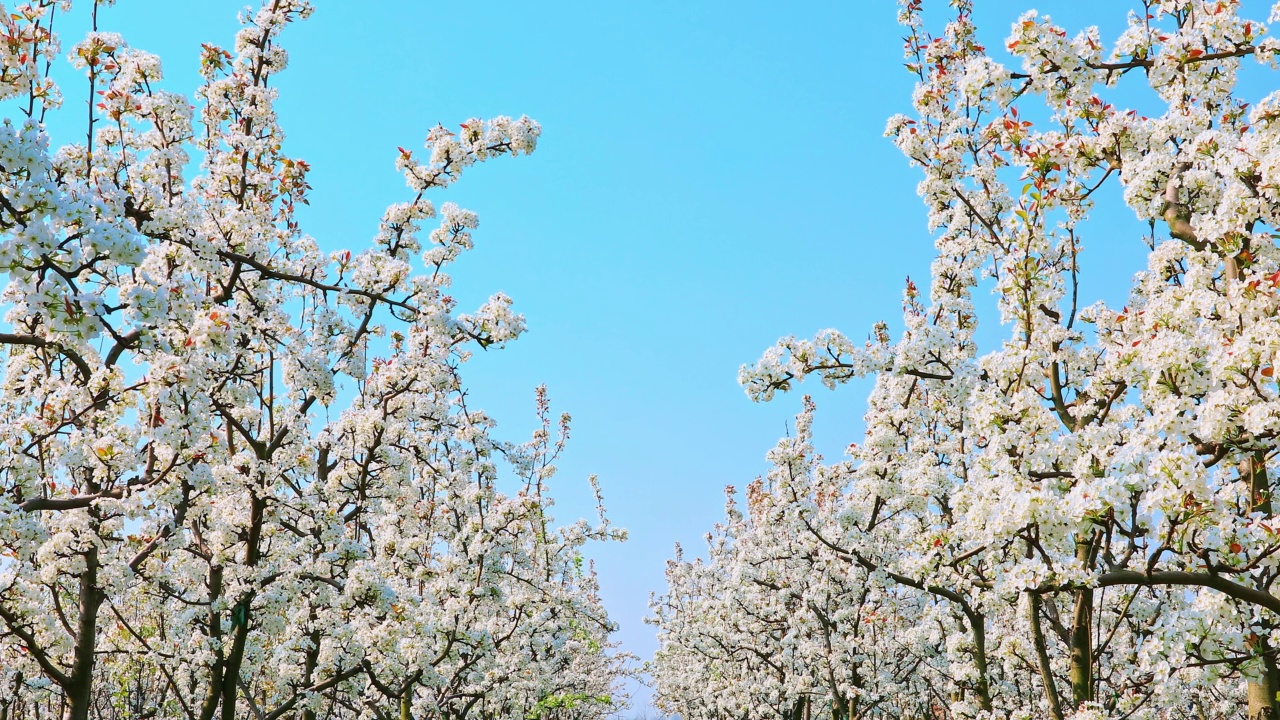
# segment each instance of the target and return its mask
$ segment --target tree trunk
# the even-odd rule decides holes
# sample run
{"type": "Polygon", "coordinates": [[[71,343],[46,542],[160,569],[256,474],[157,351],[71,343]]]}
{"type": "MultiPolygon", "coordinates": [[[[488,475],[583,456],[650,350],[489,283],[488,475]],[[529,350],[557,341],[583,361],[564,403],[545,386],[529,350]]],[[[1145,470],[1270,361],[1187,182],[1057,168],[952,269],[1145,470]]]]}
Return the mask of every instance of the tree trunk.
{"type": "Polygon", "coordinates": [[[91,546],[84,554],[85,568],[79,579],[78,617],[72,671],[69,676],[69,683],[64,687],[65,699],[62,716],[63,720],[88,720],[92,701],[93,673],[96,657],[96,629],[99,610],[104,598],[104,593],[98,586],[97,580],[100,563],[96,546],[91,546]]]}
{"type": "Polygon", "coordinates": [[[1028,592],[1028,614],[1041,677],[1052,720],[1063,720],[1063,713],[1055,679],[1053,673],[1040,618],[1041,604],[1041,598],[1034,592],[1028,592]]]}
{"type": "Polygon", "coordinates": [[[413,691],[414,683],[407,683],[401,695],[399,705],[399,720],[413,720],[412,709],[413,691]]]}
{"type": "Polygon", "coordinates": [[[1093,683],[1092,670],[1092,641],[1091,622],[1093,610],[1093,589],[1083,588],[1077,591],[1070,640],[1070,678],[1072,690],[1073,707],[1078,707],[1082,704],[1092,700],[1092,687],[1093,683]]]}
{"type": "Polygon", "coordinates": [[[245,650],[248,632],[250,599],[246,597],[232,610],[234,632],[231,651],[228,655],[223,669],[221,708],[221,720],[235,720],[235,711],[238,698],[240,672],[245,650]]]}
{"type": "Polygon", "coordinates": [[[217,709],[222,693],[224,655],[220,640],[222,636],[220,613],[214,608],[222,593],[223,577],[223,568],[219,565],[211,565],[207,580],[209,590],[208,631],[209,637],[213,642],[215,656],[209,670],[209,684],[201,704],[198,720],[212,720],[217,709]]]}
{"type": "Polygon", "coordinates": [[[1257,651],[1261,656],[1262,663],[1259,669],[1260,675],[1250,680],[1247,686],[1248,720],[1280,720],[1280,713],[1277,713],[1276,700],[1277,691],[1280,691],[1280,677],[1274,657],[1267,652],[1269,648],[1267,641],[1260,639],[1256,645],[1257,651]]]}
{"type": "Polygon", "coordinates": [[[985,635],[985,617],[975,611],[965,611],[971,623],[971,630],[974,642],[974,660],[978,676],[975,685],[974,689],[978,697],[980,709],[987,712],[992,711],[993,705],[990,694],[990,688],[988,680],[989,668],[987,659],[985,635]]]}
{"type": "MultiPolygon", "coordinates": [[[[1258,669],[1259,675],[1249,680],[1247,686],[1248,720],[1280,720],[1280,703],[1277,699],[1277,694],[1280,690],[1280,670],[1266,638],[1259,638],[1254,645],[1254,650],[1261,660],[1261,665],[1258,669]]],[[[1250,487],[1251,510],[1268,516],[1272,514],[1271,490],[1266,465],[1266,450],[1257,450],[1246,460],[1239,464],[1239,472],[1248,479],[1250,487]]]]}
{"type": "MultiPolygon", "coordinates": [[[[318,660],[321,642],[320,632],[318,628],[313,628],[309,634],[310,646],[305,657],[303,678],[301,687],[309,687],[314,685],[314,675],[318,660]]],[[[316,720],[316,713],[307,707],[299,713],[300,720],[316,720]]],[[[314,604],[309,610],[309,621],[316,624],[317,616],[314,604]]]]}
{"type": "MultiPolygon", "coordinates": [[[[239,691],[240,676],[251,620],[251,608],[255,593],[251,591],[242,596],[232,611],[232,623],[234,630],[231,652],[227,656],[223,671],[221,707],[221,720],[234,720],[239,691]]],[[[255,491],[251,497],[249,524],[246,532],[245,565],[251,568],[256,567],[260,559],[262,534],[266,501],[255,491]]]]}
{"type": "Polygon", "coordinates": [[[18,701],[19,693],[19,689],[23,683],[24,677],[22,671],[16,671],[14,678],[12,696],[0,702],[0,720],[9,720],[11,706],[18,701]]]}
{"type": "MultiPolygon", "coordinates": [[[[1093,672],[1092,621],[1094,606],[1094,592],[1092,588],[1085,587],[1076,591],[1074,608],[1070,638],[1070,661],[1069,674],[1072,691],[1072,709],[1077,708],[1082,704],[1093,700],[1093,672]]],[[[1093,534],[1088,538],[1077,541],[1077,558],[1087,567],[1092,567],[1094,540],[1093,534]]]]}
{"type": "Polygon", "coordinates": [[[848,720],[850,716],[850,708],[847,700],[842,693],[833,690],[833,695],[831,705],[832,720],[848,720]]]}

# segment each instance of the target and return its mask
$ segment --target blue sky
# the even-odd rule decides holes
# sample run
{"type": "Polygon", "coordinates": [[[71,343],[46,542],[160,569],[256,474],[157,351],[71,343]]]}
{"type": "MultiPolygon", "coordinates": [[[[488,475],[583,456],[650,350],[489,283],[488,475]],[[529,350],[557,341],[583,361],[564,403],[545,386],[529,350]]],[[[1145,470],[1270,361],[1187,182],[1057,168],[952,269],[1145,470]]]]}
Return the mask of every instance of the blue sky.
{"type": "MultiPolygon", "coordinates": [[[[506,349],[480,354],[466,373],[474,402],[498,418],[500,435],[519,440],[535,427],[533,387],[546,383],[555,409],[574,414],[574,435],[558,476],[558,516],[565,521],[593,512],[586,475],[599,474],[613,521],[631,531],[629,543],[594,549],[605,598],[626,649],[647,657],[655,647],[652,629],[642,624],[650,591],[661,590],[664,564],[677,540],[694,552],[722,511],[724,485],[742,486],[766,469],[764,454],[785,432],[801,396],[753,405],[735,382],[739,365],[753,361],[780,336],[836,327],[859,339],[881,318],[897,328],[904,277],[926,284],[933,246],[914,187],[920,176],[881,134],[890,114],[910,111],[911,76],[901,67],[901,34],[891,0],[760,2],[753,0],[451,3],[320,1],[314,17],[285,34],[292,61],[278,83],[287,153],[311,162],[314,189],[302,225],[328,250],[367,244],[385,205],[409,196],[393,166],[398,146],[418,147],[433,124],[452,126],[474,116],[529,114],[545,128],[535,155],[480,165],[436,202],[449,199],[480,214],[475,250],[458,264],[454,282],[462,307],[475,306],[495,290],[508,293],[528,319],[529,334],[506,349]]],[[[165,58],[168,89],[189,92],[196,86],[199,42],[231,45],[240,3],[232,1],[128,0],[102,14],[102,26],[165,58]]],[[[1086,245],[1085,298],[1122,303],[1129,276],[1144,265],[1143,225],[1112,196],[1086,245]]],[[[1114,0],[979,0],[976,17],[990,48],[1000,48],[1012,20],[1033,3],[1073,30],[1099,22],[1106,40],[1120,33],[1126,12],[1114,0]]],[[[866,382],[831,393],[815,383],[802,388],[818,401],[817,444],[833,460],[861,434],[866,382]]],[[[78,120],[84,99],[67,87],[67,108],[78,120]]]]}

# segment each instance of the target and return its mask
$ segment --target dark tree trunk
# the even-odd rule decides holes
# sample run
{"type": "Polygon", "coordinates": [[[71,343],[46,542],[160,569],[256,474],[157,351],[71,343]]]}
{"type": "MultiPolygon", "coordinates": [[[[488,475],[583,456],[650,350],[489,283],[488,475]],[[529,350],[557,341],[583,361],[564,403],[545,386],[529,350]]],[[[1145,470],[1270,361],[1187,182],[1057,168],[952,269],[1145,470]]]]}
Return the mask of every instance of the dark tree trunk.
{"type": "Polygon", "coordinates": [[[69,676],[69,683],[64,687],[65,697],[63,720],[88,720],[92,700],[93,676],[96,654],[96,633],[98,613],[105,595],[97,583],[100,559],[96,547],[92,546],[84,554],[85,568],[79,579],[78,618],[72,671],[69,676]]]}
{"type": "MultiPolygon", "coordinates": [[[[1280,690],[1280,670],[1266,638],[1259,638],[1254,645],[1254,652],[1262,659],[1258,677],[1249,680],[1247,687],[1248,720],[1280,720],[1280,703],[1277,699],[1277,694],[1280,690]]],[[[1272,515],[1271,491],[1266,464],[1266,451],[1258,450],[1239,465],[1239,472],[1249,480],[1251,499],[1251,511],[1272,515]]]]}

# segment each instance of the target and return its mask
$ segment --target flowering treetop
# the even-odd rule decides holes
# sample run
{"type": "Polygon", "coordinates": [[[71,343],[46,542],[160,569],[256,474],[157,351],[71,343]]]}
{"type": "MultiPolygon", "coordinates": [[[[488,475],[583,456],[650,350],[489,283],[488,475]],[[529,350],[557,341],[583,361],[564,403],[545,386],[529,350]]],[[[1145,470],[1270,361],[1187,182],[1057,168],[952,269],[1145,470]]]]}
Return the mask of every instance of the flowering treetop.
{"type": "Polygon", "coordinates": [[[568,433],[568,416],[557,425],[540,393],[541,429],[524,445],[491,438],[492,420],[468,404],[459,370],[474,348],[500,347],[523,332],[524,320],[501,293],[473,312],[459,312],[449,292],[449,265],[471,246],[476,214],[428,199],[479,161],[533,151],[541,128],[529,118],[470,119],[455,132],[436,126],[420,152],[401,149],[395,163],[410,188],[405,200],[390,205],[365,249],[324,253],[299,225],[296,208],[307,201],[309,164],[285,154],[271,80],[288,64],[280,33],[313,11],[304,0],[271,0],[244,15],[233,48],[204,45],[195,100],[164,89],[160,60],[97,26],[102,0],[91,3],[93,30],[66,53],[88,80],[91,102],[85,140],[52,150],[41,121],[63,101],[50,69],[64,52],[51,28],[72,2],[39,0],[0,11],[0,93],[10,114],[0,129],[0,267],[4,268],[0,444],[0,681],[9,684],[0,717],[127,717],[224,718],[444,716],[601,717],[612,709],[621,668],[591,570],[582,566],[581,546],[588,540],[622,537],[607,522],[554,526],[546,486],[568,433]]]}
{"type": "MultiPolygon", "coordinates": [[[[1009,68],[992,58],[979,40],[968,0],[951,1],[953,18],[935,35],[920,0],[902,2],[908,69],[917,77],[913,115],[892,117],[886,132],[924,176],[919,188],[938,247],[927,294],[908,282],[900,338],[880,324],[864,346],[831,329],[810,340],[785,338],[739,376],[753,398],[766,400],[814,373],[829,387],[866,374],[876,376],[864,439],[837,465],[787,463],[786,482],[769,477],[760,491],[791,526],[734,531],[733,544],[756,543],[776,562],[845,563],[848,613],[874,612],[899,629],[871,646],[856,626],[795,619],[789,633],[855,656],[834,675],[810,661],[772,706],[800,714],[937,713],[958,717],[1149,717],[1229,714],[1247,702],[1249,717],[1278,717],[1280,601],[1272,586],[1280,572],[1280,522],[1272,511],[1280,402],[1274,369],[1280,336],[1280,123],[1280,92],[1247,101],[1235,93],[1241,63],[1277,64],[1280,42],[1231,0],[1173,0],[1136,2],[1123,35],[1107,44],[1095,28],[1072,34],[1032,10],[1014,22],[1006,47],[1019,64],[1009,68]],[[1107,230],[1089,220],[1096,193],[1116,192],[1153,231],[1147,268],[1136,276],[1125,307],[1117,308],[1081,297],[1079,258],[1086,240],[1107,230]],[[979,352],[974,291],[986,277],[993,283],[1005,339],[989,352],[979,352]],[[1129,83],[1145,83],[1165,107],[1151,117],[1123,107],[1129,83]],[[880,656],[919,663],[914,671],[885,674],[880,656]],[[779,538],[807,535],[813,550],[798,554],[779,538]]],[[[672,663],[710,663],[666,617],[680,612],[676,593],[716,594],[718,580],[695,580],[677,563],[669,596],[657,605],[672,663]]],[[[735,697],[708,715],[770,713],[749,695],[735,697]]],[[[689,695],[659,693],[672,711],[688,707],[689,695]]],[[[787,646],[765,649],[760,640],[743,646],[772,657],[787,646]]]]}

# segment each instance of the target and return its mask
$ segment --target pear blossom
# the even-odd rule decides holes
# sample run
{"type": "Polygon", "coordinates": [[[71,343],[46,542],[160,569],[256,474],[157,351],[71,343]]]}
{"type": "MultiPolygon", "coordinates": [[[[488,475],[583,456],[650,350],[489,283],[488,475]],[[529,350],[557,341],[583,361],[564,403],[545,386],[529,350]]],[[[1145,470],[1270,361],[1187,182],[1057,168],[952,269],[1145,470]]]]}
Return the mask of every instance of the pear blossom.
{"type": "Polygon", "coordinates": [[[1033,10],[1015,19],[1004,45],[1015,61],[1008,67],[987,50],[972,19],[973,0],[951,1],[949,22],[934,23],[943,3],[901,0],[908,70],[915,76],[914,113],[891,118],[886,133],[924,177],[918,186],[937,251],[927,289],[907,281],[900,335],[879,324],[864,345],[833,329],[808,340],[785,337],[738,375],[751,398],[764,401],[814,375],[829,388],[859,377],[874,377],[863,436],[840,461],[825,464],[809,444],[814,408],[807,402],[795,433],[768,455],[773,469],[746,490],[747,512],[731,503],[703,558],[670,563],[667,590],[652,603],[661,646],[651,666],[659,708],[690,718],[1090,718],[1280,718],[1280,594],[1280,524],[1273,498],[1280,461],[1276,359],[1280,334],[1276,94],[1245,98],[1236,84],[1243,62],[1274,66],[1276,44],[1265,21],[1249,17],[1235,0],[1179,0],[1133,3],[1126,30],[1109,44],[1095,28],[1069,30],[1033,10]],[[1095,301],[1080,290],[1081,252],[1111,229],[1090,220],[1095,198],[1110,191],[1151,227],[1148,260],[1119,308],[1095,301]],[[1125,107],[1133,86],[1144,86],[1164,107],[1149,117],[1125,107]],[[993,287],[996,312],[981,318],[974,292],[993,287]],[[979,347],[978,322],[989,322],[1003,336],[993,347],[979,347]]]}
{"type": "Polygon", "coordinates": [[[559,525],[550,514],[556,460],[569,436],[568,416],[556,423],[541,388],[535,398],[541,429],[525,444],[498,439],[493,419],[468,404],[462,373],[472,349],[512,342],[526,327],[511,298],[499,293],[471,314],[458,312],[448,289],[450,264],[473,245],[476,214],[429,198],[481,161],[534,151],[541,128],[530,118],[470,119],[460,134],[432,128],[418,162],[411,152],[389,153],[410,189],[388,207],[370,243],[326,253],[303,229],[295,210],[307,201],[309,163],[286,154],[273,79],[288,64],[282,33],[313,11],[306,0],[271,0],[246,13],[229,49],[206,44],[194,99],[165,89],[161,59],[95,27],[65,51],[51,28],[65,12],[97,13],[110,2],[37,1],[0,9],[0,95],[6,114],[0,129],[0,305],[0,718],[130,718],[603,718],[623,706],[619,684],[628,673],[583,546],[625,537],[604,518],[559,525]],[[89,81],[91,116],[80,142],[54,148],[43,124],[63,98],[47,68],[65,58],[89,81]],[[421,223],[434,217],[441,223],[422,237],[421,223]]]}

